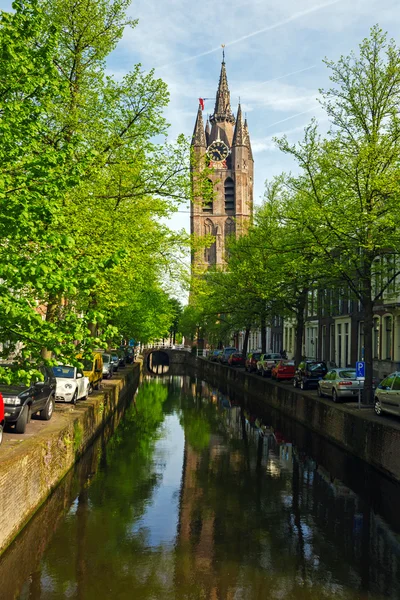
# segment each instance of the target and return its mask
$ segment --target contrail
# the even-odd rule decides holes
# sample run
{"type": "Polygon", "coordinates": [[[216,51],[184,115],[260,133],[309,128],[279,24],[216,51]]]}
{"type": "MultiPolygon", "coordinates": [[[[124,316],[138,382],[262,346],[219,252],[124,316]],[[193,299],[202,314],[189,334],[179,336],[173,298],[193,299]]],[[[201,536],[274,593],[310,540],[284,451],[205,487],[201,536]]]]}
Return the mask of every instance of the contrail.
{"type": "Polygon", "coordinates": [[[308,67],[288,73],[281,76],[257,83],[251,86],[249,86],[244,90],[246,91],[265,84],[279,80],[283,78],[298,74],[311,69],[316,68],[317,65],[313,65],[308,67]]]}
{"type": "MultiPolygon", "coordinates": [[[[299,18],[310,14],[319,10],[336,4],[343,0],[332,0],[331,2],[323,3],[302,11],[298,11],[289,17],[274,24],[240,37],[225,44],[226,47],[228,47],[265,32],[270,31],[287,24],[299,18]]],[[[221,50],[220,46],[214,48],[196,55],[182,59],[173,63],[157,67],[157,69],[161,69],[176,65],[195,60],[198,58],[208,55],[221,50]]]]}
{"type": "Polygon", "coordinates": [[[278,121],[274,123],[267,126],[266,129],[268,129],[274,126],[292,119],[296,117],[300,116],[318,108],[318,106],[316,106],[286,118],[278,121]]]}

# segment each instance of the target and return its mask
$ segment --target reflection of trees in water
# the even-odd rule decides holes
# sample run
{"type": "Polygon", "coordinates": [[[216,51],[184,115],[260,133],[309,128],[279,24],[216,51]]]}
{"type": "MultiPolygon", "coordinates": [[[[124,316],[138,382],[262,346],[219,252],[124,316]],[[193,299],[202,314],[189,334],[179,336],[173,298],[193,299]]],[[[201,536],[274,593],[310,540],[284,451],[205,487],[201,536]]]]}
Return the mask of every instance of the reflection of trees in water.
{"type": "MultiPolygon", "coordinates": [[[[371,566],[369,558],[376,539],[387,548],[383,528],[374,523],[371,541],[369,529],[363,523],[371,520],[365,507],[338,481],[291,447],[290,442],[268,428],[264,437],[260,436],[256,421],[237,407],[225,408],[230,403],[194,378],[170,377],[164,381],[151,378],[140,389],[131,408],[107,447],[107,456],[94,479],[82,481],[80,493],[68,516],[55,535],[41,567],[31,581],[31,600],[42,600],[69,597],[87,600],[171,598],[228,600],[238,596],[244,599],[327,600],[336,597],[341,600],[365,598],[356,589],[367,590],[371,579],[376,589],[394,589],[393,577],[399,561],[393,549],[389,568],[382,574],[376,564],[371,566]],[[151,542],[144,515],[161,480],[162,466],[156,464],[154,454],[156,442],[162,436],[165,414],[176,413],[185,432],[184,461],[179,503],[179,525],[175,548],[151,542]],[[361,515],[361,528],[355,528],[355,515],[361,515]]],[[[165,513],[166,520],[171,517],[169,505],[165,513]]]]}

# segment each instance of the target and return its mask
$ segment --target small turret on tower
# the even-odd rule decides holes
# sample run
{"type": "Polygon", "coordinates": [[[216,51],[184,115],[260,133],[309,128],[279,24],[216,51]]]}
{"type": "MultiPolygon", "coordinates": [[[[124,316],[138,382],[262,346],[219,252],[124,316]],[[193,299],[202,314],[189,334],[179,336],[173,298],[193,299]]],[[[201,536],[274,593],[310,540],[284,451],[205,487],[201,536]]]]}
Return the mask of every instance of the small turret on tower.
{"type": "Polygon", "coordinates": [[[209,143],[211,131],[210,122],[208,117],[207,120],[205,129],[205,133],[207,146],[209,145],[209,143]]]}
{"type": "Polygon", "coordinates": [[[207,144],[204,126],[202,114],[202,109],[200,103],[199,106],[196,121],[192,138],[192,146],[195,147],[207,149],[207,144]]]}
{"type": "Polygon", "coordinates": [[[245,126],[243,120],[241,107],[240,103],[239,103],[234,134],[233,139],[232,146],[246,146],[246,137],[245,126]]]}

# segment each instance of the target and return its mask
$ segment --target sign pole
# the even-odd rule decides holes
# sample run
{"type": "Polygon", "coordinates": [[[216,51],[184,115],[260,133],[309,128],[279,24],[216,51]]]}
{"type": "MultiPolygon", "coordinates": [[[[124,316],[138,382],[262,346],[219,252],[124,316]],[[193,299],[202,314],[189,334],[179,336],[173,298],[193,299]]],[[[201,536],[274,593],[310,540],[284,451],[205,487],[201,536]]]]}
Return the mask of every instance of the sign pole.
{"type": "Polygon", "coordinates": [[[358,409],[361,409],[361,381],[365,381],[365,362],[363,361],[357,361],[356,364],[356,379],[357,379],[359,383],[358,396],[358,409]]]}

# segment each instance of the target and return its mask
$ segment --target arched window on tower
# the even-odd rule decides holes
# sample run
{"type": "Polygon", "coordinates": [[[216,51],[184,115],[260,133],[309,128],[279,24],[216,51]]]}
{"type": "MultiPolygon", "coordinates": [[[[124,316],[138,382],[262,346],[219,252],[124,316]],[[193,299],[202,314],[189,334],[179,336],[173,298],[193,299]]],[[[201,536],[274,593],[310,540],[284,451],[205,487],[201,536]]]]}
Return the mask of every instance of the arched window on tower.
{"type": "Polygon", "coordinates": [[[225,199],[225,214],[234,214],[235,202],[235,194],[234,181],[229,176],[225,181],[224,185],[225,199]]]}
{"type": "Polygon", "coordinates": [[[213,182],[209,179],[208,180],[204,182],[203,201],[203,205],[202,209],[203,213],[213,213],[213,204],[214,186],[213,182]]]}
{"type": "MultiPolygon", "coordinates": [[[[216,242],[214,241],[209,247],[204,249],[204,260],[208,265],[212,265],[216,263],[216,242]]],[[[215,236],[216,232],[213,222],[207,218],[204,223],[204,235],[211,235],[215,236]]]]}
{"type": "Polygon", "coordinates": [[[235,233],[235,221],[230,217],[228,217],[225,222],[224,227],[224,237],[225,241],[224,245],[226,254],[226,258],[230,257],[229,256],[229,246],[230,238],[233,238],[235,233]]]}

